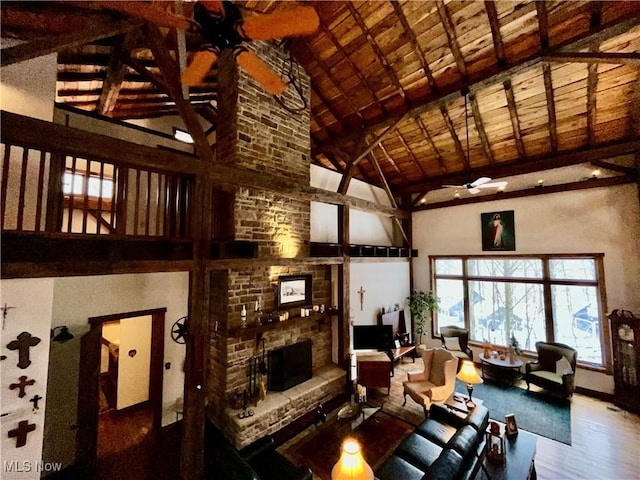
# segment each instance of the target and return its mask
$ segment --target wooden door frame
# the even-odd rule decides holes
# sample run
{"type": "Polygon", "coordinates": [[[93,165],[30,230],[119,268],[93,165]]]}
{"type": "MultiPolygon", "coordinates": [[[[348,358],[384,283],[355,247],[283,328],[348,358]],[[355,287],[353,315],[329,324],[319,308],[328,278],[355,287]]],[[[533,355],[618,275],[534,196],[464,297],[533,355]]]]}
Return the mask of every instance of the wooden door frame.
{"type": "Polygon", "coordinates": [[[91,472],[95,470],[97,458],[98,424],[98,380],[101,355],[95,353],[101,351],[101,335],[103,323],[114,321],[119,321],[142,316],[151,316],[152,331],[151,336],[151,348],[149,388],[149,400],[153,409],[153,430],[160,429],[162,424],[162,412],[164,341],[166,308],[153,309],[98,316],[89,318],[90,330],[84,337],[81,345],[80,364],[84,367],[80,369],[78,393],[78,461],[91,472]]]}

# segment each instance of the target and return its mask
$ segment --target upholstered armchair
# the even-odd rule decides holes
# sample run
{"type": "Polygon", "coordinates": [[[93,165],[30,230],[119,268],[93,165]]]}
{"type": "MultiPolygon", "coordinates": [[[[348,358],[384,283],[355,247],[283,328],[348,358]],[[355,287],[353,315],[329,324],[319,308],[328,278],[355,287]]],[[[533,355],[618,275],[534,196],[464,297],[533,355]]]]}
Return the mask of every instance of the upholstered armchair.
{"type": "Polygon", "coordinates": [[[444,349],[438,348],[423,351],[422,356],[424,367],[423,372],[409,372],[407,381],[403,382],[404,406],[406,403],[408,394],[417,404],[422,405],[426,417],[432,403],[442,404],[454,393],[458,360],[452,353],[444,349]]]}
{"type": "Polygon", "coordinates": [[[468,347],[469,331],[466,329],[461,327],[450,325],[452,326],[445,326],[440,328],[442,347],[446,349],[459,359],[458,368],[460,368],[463,360],[469,360],[473,361],[473,351],[468,347]]]}
{"type": "Polygon", "coordinates": [[[536,343],[536,348],[538,356],[538,360],[527,362],[525,379],[528,391],[531,383],[553,392],[562,394],[565,397],[572,395],[575,390],[575,374],[577,358],[577,354],[576,350],[566,345],[559,343],[549,343],[540,341],[536,343]]]}

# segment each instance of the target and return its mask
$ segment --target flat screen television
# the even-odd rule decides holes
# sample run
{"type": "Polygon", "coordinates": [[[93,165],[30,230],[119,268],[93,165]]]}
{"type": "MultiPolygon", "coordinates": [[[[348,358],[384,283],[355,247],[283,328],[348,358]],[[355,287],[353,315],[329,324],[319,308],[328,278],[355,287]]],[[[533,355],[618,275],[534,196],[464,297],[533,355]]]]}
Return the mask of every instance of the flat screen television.
{"type": "Polygon", "coordinates": [[[353,328],[353,344],[355,350],[376,350],[385,351],[393,348],[393,330],[391,325],[355,325],[353,328]]]}

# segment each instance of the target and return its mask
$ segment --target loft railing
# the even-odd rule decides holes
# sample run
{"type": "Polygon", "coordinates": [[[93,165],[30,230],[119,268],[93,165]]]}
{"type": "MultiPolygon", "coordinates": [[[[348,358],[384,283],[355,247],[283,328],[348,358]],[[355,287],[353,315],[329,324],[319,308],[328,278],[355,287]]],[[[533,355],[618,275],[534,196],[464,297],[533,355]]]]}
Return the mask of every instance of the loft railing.
{"type": "MultiPolygon", "coordinates": [[[[64,127],[3,112],[3,116],[27,125],[33,122],[38,126],[40,138],[47,137],[47,141],[36,140],[31,134],[20,135],[21,130],[3,122],[0,179],[0,224],[2,231],[65,233],[70,234],[88,234],[185,239],[190,237],[190,218],[193,176],[183,172],[169,172],[128,164],[119,160],[117,152],[122,150],[124,142],[113,139],[115,147],[111,156],[108,150],[108,139],[99,144],[100,150],[90,151],[85,147],[80,150],[74,146],[77,142],[65,143],[64,135],[55,141],[64,127]]],[[[85,135],[89,144],[92,134],[75,130],[74,136],[85,135]]],[[[145,155],[155,150],[142,146],[145,155]]]]}

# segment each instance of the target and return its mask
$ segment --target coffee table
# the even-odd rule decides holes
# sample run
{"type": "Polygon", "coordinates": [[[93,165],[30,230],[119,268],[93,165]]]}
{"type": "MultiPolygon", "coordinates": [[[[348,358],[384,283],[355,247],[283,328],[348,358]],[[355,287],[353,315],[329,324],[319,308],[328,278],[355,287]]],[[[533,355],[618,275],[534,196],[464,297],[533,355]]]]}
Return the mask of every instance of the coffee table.
{"type": "Polygon", "coordinates": [[[524,363],[517,358],[514,363],[510,363],[508,359],[502,360],[499,358],[485,357],[484,354],[480,354],[479,359],[480,357],[482,368],[482,376],[483,380],[490,379],[488,380],[506,381],[512,384],[514,384],[517,379],[521,377],[520,369],[524,363]]]}
{"type": "Polygon", "coordinates": [[[535,468],[536,436],[526,431],[519,430],[517,434],[506,438],[505,441],[505,449],[506,459],[503,464],[496,464],[485,460],[484,464],[490,480],[535,480],[537,476],[535,468]]]}

